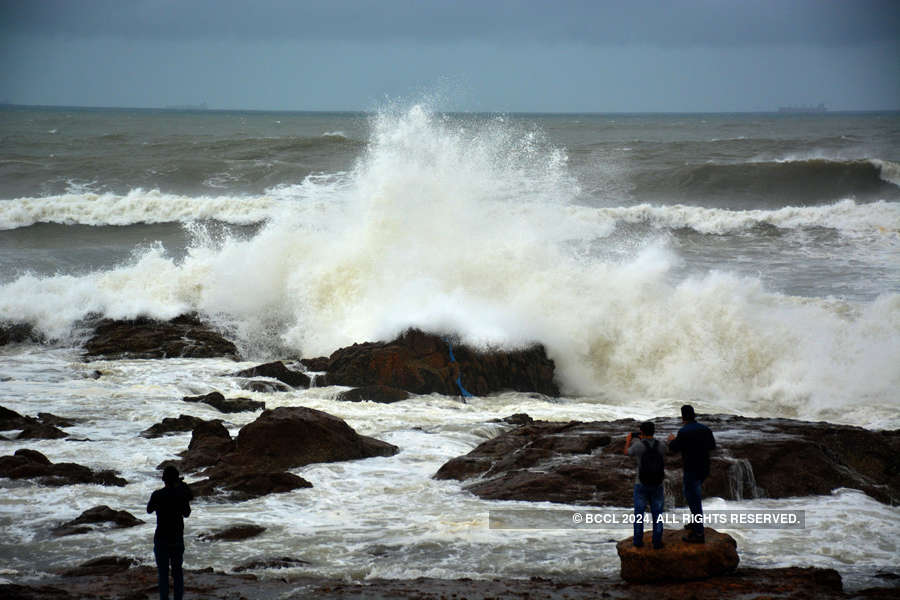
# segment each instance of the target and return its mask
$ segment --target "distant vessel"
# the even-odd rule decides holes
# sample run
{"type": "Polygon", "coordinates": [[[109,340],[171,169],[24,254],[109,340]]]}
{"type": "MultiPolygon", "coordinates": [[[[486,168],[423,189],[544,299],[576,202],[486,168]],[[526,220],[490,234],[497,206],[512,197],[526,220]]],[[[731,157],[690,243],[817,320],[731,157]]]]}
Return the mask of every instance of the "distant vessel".
{"type": "Polygon", "coordinates": [[[827,109],[824,103],[821,103],[816,106],[808,105],[810,106],[786,106],[777,108],[779,113],[802,114],[808,114],[825,113],[827,109]]]}

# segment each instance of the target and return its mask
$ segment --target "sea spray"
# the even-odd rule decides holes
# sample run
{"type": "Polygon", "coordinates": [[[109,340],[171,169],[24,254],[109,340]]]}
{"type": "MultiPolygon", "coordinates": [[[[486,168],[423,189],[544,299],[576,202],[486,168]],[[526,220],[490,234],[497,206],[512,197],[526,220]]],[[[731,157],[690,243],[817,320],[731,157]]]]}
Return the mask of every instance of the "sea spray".
{"type": "Polygon", "coordinates": [[[580,188],[568,170],[566,152],[552,146],[539,131],[497,119],[451,120],[418,107],[375,115],[368,147],[350,171],[310,176],[301,183],[276,189],[278,201],[259,206],[228,202],[265,223],[255,235],[214,238],[200,225],[191,225],[194,240],[183,259],[174,259],[157,245],[115,268],[78,276],[25,276],[0,288],[0,311],[16,320],[31,322],[50,337],[66,339],[76,321],[91,313],[114,317],[149,315],[165,319],[193,309],[235,334],[245,356],[261,358],[288,351],[314,357],[355,342],[390,338],[409,326],[459,334],[467,344],[517,346],[535,342],[545,343],[566,394],[590,396],[607,403],[627,403],[646,399],[697,400],[730,412],[820,418],[827,415],[844,422],[869,423],[896,408],[893,392],[900,384],[900,295],[887,293],[867,305],[794,297],[768,291],[759,279],[714,270],[688,277],[676,276],[679,260],[664,231],[685,225],[702,232],[739,230],[763,223],[789,227],[815,226],[832,218],[840,229],[890,237],[893,233],[875,231],[876,222],[893,228],[898,219],[895,204],[858,205],[849,200],[832,206],[745,212],[683,207],[585,207],[577,204],[580,188]],[[645,222],[663,229],[614,254],[604,247],[619,222],[645,222]]]}

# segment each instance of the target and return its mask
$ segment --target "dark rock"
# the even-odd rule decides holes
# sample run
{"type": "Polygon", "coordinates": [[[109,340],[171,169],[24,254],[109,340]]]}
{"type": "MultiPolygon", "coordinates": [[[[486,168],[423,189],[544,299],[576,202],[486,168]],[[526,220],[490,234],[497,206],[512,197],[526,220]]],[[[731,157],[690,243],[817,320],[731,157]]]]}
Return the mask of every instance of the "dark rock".
{"type": "Polygon", "coordinates": [[[223,490],[233,501],[313,486],[303,478],[283,471],[318,462],[330,462],[392,455],[399,451],[397,447],[373,438],[359,435],[341,419],[320,411],[302,407],[283,407],[265,411],[258,418],[241,429],[236,439],[232,440],[224,426],[205,423],[194,430],[190,446],[181,460],[173,463],[185,472],[208,466],[199,476],[207,478],[190,485],[195,496],[209,496],[223,490]]]}
{"type": "Polygon", "coordinates": [[[554,362],[547,357],[543,346],[537,345],[523,350],[509,351],[477,351],[464,345],[453,345],[456,362],[450,362],[450,345],[439,336],[411,329],[391,342],[368,342],[337,350],[329,357],[325,384],[358,387],[381,385],[402,389],[417,394],[436,393],[453,396],[461,394],[456,382],[458,376],[467,391],[475,395],[486,395],[493,392],[511,390],[558,396],[559,391],[554,381],[554,362]]]}
{"type": "Polygon", "coordinates": [[[0,456],[0,477],[5,477],[13,479],[35,479],[43,485],[58,486],[77,484],[95,484],[109,486],[123,486],[128,483],[114,471],[106,470],[96,472],[86,467],[72,463],[51,463],[47,457],[37,451],[26,449],[18,449],[13,456],[0,456]]]}
{"type": "Polygon", "coordinates": [[[58,537],[91,532],[98,530],[90,525],[94,524],[109,523],[113,524],[105,529],[113,529],[133,527],[145,523],[126,511],[116,511],[104,505],[91,508],[85,511],[78,517],[57,527],[52,530],[53,535],[58,537]]]}
{"type": "Polygon", "coordinates": [[[279,557],[277,558],[263,558],[247,562],[234,568],[232,572],[242,572],[250,570],[267,569],[277,569],[304,566],[312,564],[307,561],[290,557],[279,557]]]}
{"type": "Polygon", "coordinates": [[[218,496],[231,501],[242,501],[274,493],[284,493],[299,489],[310,488],[314,486],[303,478],[288,472],[258,472],[249,470],[232,473],[222,470],[208,478],[188,485],[195,497],[205,497],[218,496]]]}
{"type": "Polygon", "coordinates": [[[403,390],[386,386],[378,385],[371,385],[342,392],[337,396],[337,400],[354,402],[365,401],[370,401],[380,403],[391,403],[408,399],[410,394],[403,390]]]}
{"type": "Polygon", "coordinates": [[[64,438],[68,435],[63,431],[53,426],[40,423],[33,423],[28,425],[17,435],[15,439],[23,440],[28,439],[59,439],[64,438]]]}
{"type": "Polygon", "coordinates": [[[205,541],[239,541],[255,537],[259,535],[267,529],[264,527],[250,524],[233,526],[217,532],[210,532],[198,535],[198,539],[205,541]]]}
{"type": "Polygon", "coordinates": [[[26,417],[16,412],[1,406],[0,407],[0,431],[19,430],[23,429],[27,426],[35,423],[35,420],[29,417],[26,417]]]}
{"type": "Polygon", "coordinates": [[[184,397],[183,400],[187,402],[200,402],[212,406],[221,412],[226,413],[246,412],[260,410],[265,408],[265,403],[260,401],[255,401],[247,398],[227,399],[219,392],[213,392],[205,395],[192,397],[184,397]]]}
{"type": "Polygon", "coordinates": [[[43,424],[58,427],[69,427],[76,424],[78,420],[59,416],[44,412],[39,412],[36,418],[43,424]]]}
{"type": "Polygon", "coordinates": [[[703,579],[721,575],[734,571],[739,563],[736,541],[730,536],[710,528],[705,528],[705,544],[689,543],[682,541],[683,530],[665,530],[663,536],[664,548],[656,550],[651,547],[651,532],[645,531],[643,548],[633,547],[633,537],[629,537],[618,542],[616,547],[621,563],[621,576],[625,581],[645,583],[672,580],[686,580],[703,579]]]}
{"type": "Polygon", "coordinates": [[[169,321],[161,321],[143,317],[132,320],[121,320],[103,319],[96,324],[94,334],[85,345],[85,354],[89,357],[101,357],[109,359],[154,359],[184,357],[195,358],[227,357],[238,360],[237,348],[229,341],[200,321],[195,315],[183,315],[169,321]]]}
{"type": "Polygon", "coordinates": [[[328,370],[329,357],[317,357],[315,358],[304,358],[299,361],[310,371],[317,372],[324,372],[328,370]]]}
{"type": "Polygon", "coordinates": [[[278,380],[294,388],[309,388],[311,380],[305,373],[288,369],[281,360],[264,364],[234,373],[234,376],[251,378],[254,377],[266,377],[278,380]]]}
{"type": "Polygon", "coordinates": [[[208,422],[203,419],[188,415],[182,414],[177,418],[166,417],[159,423],[153,425],[147,429],[141,432],[141,436],[147,438],[154,438],[161,437],[167,434],[191,431],[203,423],[208,422]]]}
{"type": "Polygon", "coordinates": [[[517,413],[500,419],[493,420],[493,422],[500,422],[515,425],[526,425],[534,423],[534,419],[525,413],[517,413]]]}
{"type": "Polygon", "coordinates": [[[178,461],[166,461],[158,467],[162,469],[169,464],[178,467],[181,472],[190,472],[202,467],[206,467],[216,464],[222,456],[234,451],[234,441],[224,424],[219,420],[201,421],[193,430],[191,439],[187,450],[181,453],[182,459],[178,461]]]}
{"type": "Polygon", "coordinates": [[[293,388],[279,381],[259,380],[249,380],[240,383],[240,388],[253,392],[268,393],[290,392],[293,388]]]}
{"type": "Polygon", "coordinates": [[[140,563],[136,558],[126,557],[107,556],[87,561],[74,568],[65,571],[61,574],[66,577],[97,576],[95,575],[108,576],[125,571],[140,563]]]}
{"type": "Polygon", "coordinates": [[[44,341],[43,335],[36,331],[31,324],[23,323],[17,323],[6,321],[0,321],[0,346],[16,343],[40,343],[44,341]]]}
{"type": "MultiPolygon", "coordinates": [[[[704,496],[737,499],[760,497],[777,498],[824,494],[841,487],[859,489],[881,502],[896,504],[900,499],[900,471],[895,458],[900,450],[900,431],[871,431],[853,427],[779,419],[757,419],[717,415],[700,419],[713,429],[719,448],[711,458],[711,472],[703,487],[704,496]]],[[[635,472],[635,461],[623,454],[625,435],[639,426],[633,419],[610,422],[572,423],[536,422],[513,429],[485,442],[466,455],[449,460],[434,474],[436,479],[469,480],[465,488],[483,498],[630,506],[635,472]]],[[[666,460],[666,487],[668,500],[682,506],[681,456],[670,454],[666,460]]],[[[680,419],[655,419],[659,439],[680,428],[680,419]]]]}
{"type": "Polygon", "coordinates": [[[235,451],[222,459],[228,465],[240,465],[264,470],[296,468],[314,463],[343,461],[380,456],[391,456],[399,452],[397,447],[382,441],[358,434],[341,419],[321,411],[303,407],[281,407],[264,411],[260,417],[241,428],[237,437],[235,451]]]}

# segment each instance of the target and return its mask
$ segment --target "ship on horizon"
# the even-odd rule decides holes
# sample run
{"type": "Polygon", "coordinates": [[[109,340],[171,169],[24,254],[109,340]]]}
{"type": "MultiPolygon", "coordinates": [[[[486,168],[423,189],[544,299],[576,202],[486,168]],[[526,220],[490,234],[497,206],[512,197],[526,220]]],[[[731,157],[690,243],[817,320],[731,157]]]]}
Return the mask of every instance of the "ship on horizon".
{"type": "Polygon", "coordinates": [[[807,106],[783,106],[778,108],[778,113],[801,114],[818,114],[827,112],[827,109],[824,103],[821,103],[816,106],[809,105],[807,106]]]}

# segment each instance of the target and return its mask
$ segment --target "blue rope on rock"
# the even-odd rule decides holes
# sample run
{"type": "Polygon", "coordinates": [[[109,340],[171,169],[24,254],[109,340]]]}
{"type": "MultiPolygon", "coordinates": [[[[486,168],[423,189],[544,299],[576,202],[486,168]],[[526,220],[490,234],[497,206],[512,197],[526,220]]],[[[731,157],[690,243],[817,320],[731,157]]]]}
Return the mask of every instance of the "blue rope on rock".
{"type": "MultiPolygon", "coordinates": [[[[456,383],[461,393],[464,398],[470,398],[474,396],[466,390],[463,386],[461,382],[461,372],[456,379],[456,383]]],[[[452,343],[448,340],[446,340],[448,344],[450,360],[452,364],[453,363],[457,362],[454,355],[452,347],[452,343]]]]}

